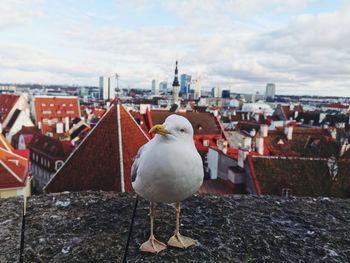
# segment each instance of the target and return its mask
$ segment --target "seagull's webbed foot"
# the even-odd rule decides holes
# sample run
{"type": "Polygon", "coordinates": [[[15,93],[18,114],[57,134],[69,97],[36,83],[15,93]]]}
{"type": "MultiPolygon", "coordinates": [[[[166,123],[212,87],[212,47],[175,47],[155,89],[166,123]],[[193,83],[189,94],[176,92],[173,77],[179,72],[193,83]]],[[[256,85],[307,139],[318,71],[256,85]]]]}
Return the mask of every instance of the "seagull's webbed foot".
{"type": "Polygon", "coordinates": [[[149,239],[140,246],[140,250],[143,252],[158,253],[167,248],[167,245],[159,241],[153,237],[150,237],[149,239]]]}
{"type": "Polygon", "coordinates": [[[174,235],[168,240],[167,244],[170,246],[181,248],[187,248],[194,245],[198,244],[198,241],[195,240],[191,238],[181,235],[179,231],[180,225],[179,221],[180,207],[180,202],[177,202],[176,205],[176,229],[174,235]]]}
{"type": "Polygon", "coordinates": [[[167,244],[170,246],[181,248],[187,248],[195,245],[198,244],[198,241],[193,239],[189,237],[184,236],[179,233],[175,234],[168,240],[167,244]]]}

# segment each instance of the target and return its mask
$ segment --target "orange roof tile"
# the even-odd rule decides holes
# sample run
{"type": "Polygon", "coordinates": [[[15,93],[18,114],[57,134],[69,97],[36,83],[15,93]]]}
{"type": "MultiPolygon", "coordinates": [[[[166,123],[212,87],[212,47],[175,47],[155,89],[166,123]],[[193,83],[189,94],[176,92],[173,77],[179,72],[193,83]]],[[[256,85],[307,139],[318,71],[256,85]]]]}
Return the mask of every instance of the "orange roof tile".
{"type": "Polygon", "coordinates": [[[44,191],[51,192],[72,191],[93,190],[122,191],[122,182],[121,165],[123,163],[125,191],[129,192],[132,191],[131,182],[131,168],[133,160],[141,146],[149,140],[129,113],[125,110],[123,106],[119,107],[120,111],[120,115],[122,151],[122,163],[120,153],[118,123],[118,106],[113,105],[84,139],[68,159],[64,165],[60,168],[46,187],[44,191]]]}
{"type": "Polygon", "coordinates": [[[67,117],[71,120],[77,117],[80,117],[80,112],[79,101],[77,97],[66,97],[60,96],[62,97],[48,96],[37,96],[34,100],[35,114],[37,124],[40,120],[42,126],[41,129],[42,133],[50,132],[55,131],[55,123],[51,127],[48,123],[48,120],[56,119],[58,121],[62,122],[63,118],[67,117]]]}
{"type": "Polygon", "coordinates": [[[3,134],[0,133],[0,148],[2,148],[12,152],[15,149],[12,146],[3,135],[3,134]]]}
{"type": "Polygon", "coordinates": [[[0,148],[0,188],[6,188],[21,187],[25,186],[26,179],[27,173],[27,168],[28,160],[21,156],[16,154],[0,148]]]}
{"type": "Polygon", "coordinates": [[[11,94],[0,94],[0,123],[2,123],[6,118],[8,114],[14,106],[20,96],[11,94]]]}

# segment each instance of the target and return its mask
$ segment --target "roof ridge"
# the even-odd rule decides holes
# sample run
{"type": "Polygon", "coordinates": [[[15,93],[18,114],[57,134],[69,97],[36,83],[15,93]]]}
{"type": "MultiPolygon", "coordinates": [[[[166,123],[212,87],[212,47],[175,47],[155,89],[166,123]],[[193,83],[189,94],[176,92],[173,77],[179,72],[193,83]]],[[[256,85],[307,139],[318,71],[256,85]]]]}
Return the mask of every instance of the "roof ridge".
{"type": "Polygon", "coordinates": [[[24,179],[23,182],[14,171],[9,167],[8,166],[4,161],[0,160],[0,162],[5,168],[7,170],[21,183],[24,183],[24,179]]]}
{"type": "Polygon", "coordinates": [[[70,154],[66,159],[63,165],[62,164],[43,188],[45,190],[46,188],[56,176],[64,166],[75,154],[80,148],[87,139],[92,136],[93,133],[96,129],[102,120],[106,117],[113,107],[114,105],[110,107],[109,107],[105,113],[99,120],[96,124],[90,131],[83,139],[80,143],[70,154]]]}

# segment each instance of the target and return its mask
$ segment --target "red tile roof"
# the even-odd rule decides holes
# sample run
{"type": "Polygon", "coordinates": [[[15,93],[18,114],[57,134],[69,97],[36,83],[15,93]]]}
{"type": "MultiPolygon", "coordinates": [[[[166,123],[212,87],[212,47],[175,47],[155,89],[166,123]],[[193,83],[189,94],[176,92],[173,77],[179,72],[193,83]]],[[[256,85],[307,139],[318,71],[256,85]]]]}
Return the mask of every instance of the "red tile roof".
{"type": "MultiPolygon", "coordinates": [[[[15,134],[12,136],[11,141],[11,145],[16,148],[18,147],[18,144],[20,135],[30,135],[32,136],[40,131],[39,130],[36,126],[30,127],[26,126],[22,126],[21,130],[20,130],[15,134]]],[[[27,144],[27,142],[29,143],[31,141],[26,141],[27,144]]],[[[26,137],[28,138],[30,137],[26,137]]],[[[30,139],[26,139],[28,140],[30,139]]]]}
{"type": "Polygon", "coordinates": [[[333,178],[328,167],[327,162],[328,159],[315,158],[311,159],[305,158],[274,158],[254,156],[248,158],[250,171],[254,173],[255,177],[256,187],[258,189],[257,194],[272,195],[281,195],[283,187],[291,189],[293,195],[304,196],[332,196],[350,198],[350,187],[349,160],[343,159],[337,159],[338,171],[335,177],[333,178]]]}
{"type": "Polygon", "coordinates": [[[113,105],[106,113],[81,143],[67,160],[65,164],[60,168],[45,188],[46,192],[76,191],[91,190],[121,191],[124,184],[125,191],[132,192],[131,181],[131,168],[133,160],[141,146],[149,140],[129,113],[125,110],[123,106],[117,106],[113,105]],[[118,129],[118,107],[120,109],[121,139],[118,129]],[[123,176],[121,172],[121,163],[124,169],[123,176]],[[123,144],[119,148],[119,138],[123,144]],[[122,163],[121,161],[120,149],[122,149],[122,163]],[[124,182],[121,181],[124,176],[124,182]]]}
{"type": "Polygon", "coordinates": [[[73,146],[67,141],[61,141],[52,137],[47,136],[40,133],[36,133],[38,134],[35,134],[30,143],[28,147],[30,150],[44,155],[53,160],[58,159],[63,159],[64,160],[70,153],[73,149],[73,146]]]}
{"type": "Polygon", "coordinates": [[[0,148],[3,148],[4,149],[12,152],[14,148],[12,146],[3,135],[3,134],[0,133],[0,148]]]}
{"type": "Polygon", "coordinates": [[[325,107],[332,108],[343,109],[349,109],[349,105],[345,105],[340,103],[333,103],[329,104],[326,104],[322,106],[325,107]]]}
{"type": "Polygon", "coordinates": [[[41,130],[44,135],[47,132],[55,132],[55,123],[51,127],[48,123],[48,119],[49,120],[57,119],[55,120],[62,122],[64,117],[69,117],[70,120],[80,116],[80,112],[79,101],[77,97],[69,97],[41,96],[37,96],[34,100],[35,114],[37,124],[40,120],[42,126],[41,130]]]}
{"type": "MultiPolygon", "coordinates": [[[[200,134],[204,135],[215,134],[221,134],[221,128],[219,124],[213,115],[209,113],[205,112],[180,112],[176,113],[167,111],[151,110],[150,114],[153,125],[160,124],[164,123],[165,119],[170,115],[175,114],[186,117],[191,123],[194,130],[194,135],[200,134]]],[[[149,129],[152,127],[148,127],[149,129]]]]}
{"type": "Polygon", "coordinates": [[[0,94],[0,123],[2,123],[6,118],[8,114],[14,106],[20,96],[11,94],[0,94]]]}
{"type": "Polygon", "coordinates": [[[25,186],[27,177],[27,168],[28,160],[16,154],[0,148],[0,188],[8,188],[21,187],[25,186]]]}

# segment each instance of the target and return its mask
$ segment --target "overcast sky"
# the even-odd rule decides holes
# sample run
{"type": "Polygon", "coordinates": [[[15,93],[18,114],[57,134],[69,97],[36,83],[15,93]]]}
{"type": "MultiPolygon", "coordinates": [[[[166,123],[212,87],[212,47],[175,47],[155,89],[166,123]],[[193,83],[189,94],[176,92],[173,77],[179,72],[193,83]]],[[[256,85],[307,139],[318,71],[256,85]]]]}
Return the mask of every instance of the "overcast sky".
{"type": "Polygon", "coordinates": [[[350,96],[350,1],[332,0],[226,0],[220,1],[208,0],[177,0],[171,1],[127,0],[0,0],[0,82],[59,84],[98,85],[98,76],[119,74],[122,87],[150,88],[152,79],[166,80],[170,82],[173,77],[175,60],[179,59],[179,74],[186,73],[201,79],[205,88],[219,86],[223,88],[230,87],[232,91],[249,93],[257,91],[263,92],[267,81],[276,83],[278,94],[309,94],[350,96]]]}

